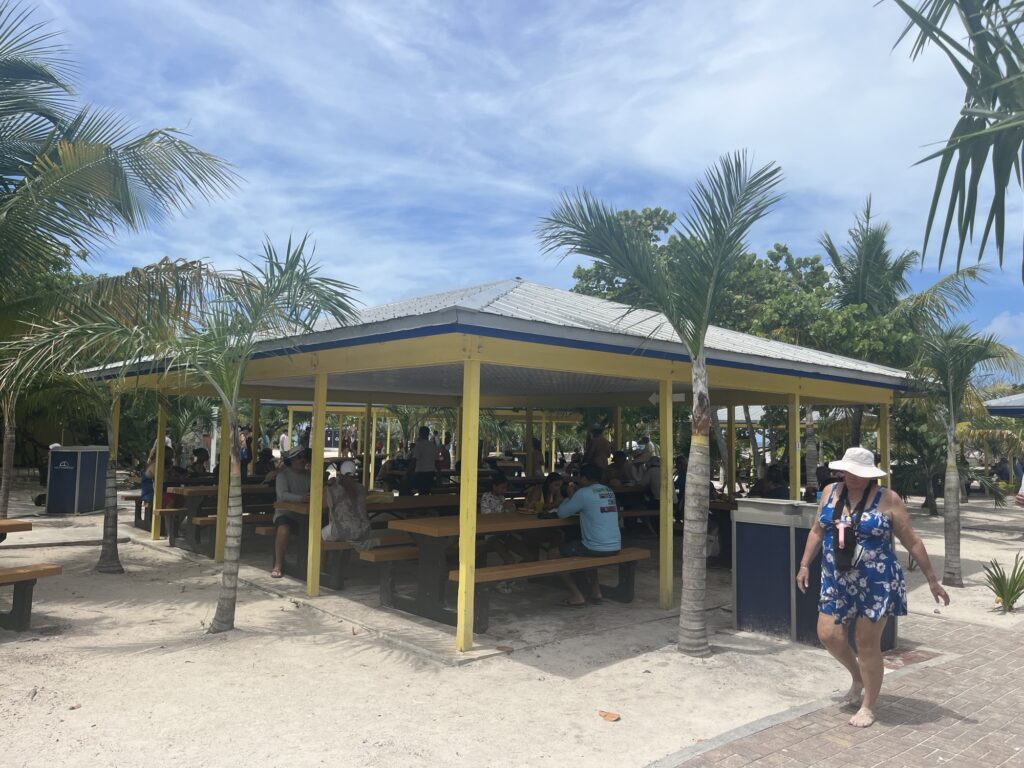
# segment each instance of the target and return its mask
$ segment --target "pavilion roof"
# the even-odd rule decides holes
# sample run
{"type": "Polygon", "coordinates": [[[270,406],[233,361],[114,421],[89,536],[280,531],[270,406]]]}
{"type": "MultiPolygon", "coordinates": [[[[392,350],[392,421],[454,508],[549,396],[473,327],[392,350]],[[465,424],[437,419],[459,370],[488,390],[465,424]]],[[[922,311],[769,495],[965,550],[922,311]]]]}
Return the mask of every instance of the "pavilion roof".
{"type": "Polygon", "coordinates": [[[1024,393],[1017,394],[985,401],[985,405],[990,414],[994,416],[1024,416],[1024,393]]]}

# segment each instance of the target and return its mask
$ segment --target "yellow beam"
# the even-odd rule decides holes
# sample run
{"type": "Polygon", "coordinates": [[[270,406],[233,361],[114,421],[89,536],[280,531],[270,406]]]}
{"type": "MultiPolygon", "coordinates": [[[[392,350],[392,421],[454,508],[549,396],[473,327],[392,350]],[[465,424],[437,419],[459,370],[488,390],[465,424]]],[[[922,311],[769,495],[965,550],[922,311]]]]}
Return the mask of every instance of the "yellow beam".
{"type": "Polygon", "coordinates": [[[288,449],[290,450],[295,447],[294,432],[294,414],[291,408],[288,409],[288,431],[287,435],[288,449]]]}
{"type": "Polygon", "coordinates": [[[327,373],[316,374],[313,404],[313,415],[310,433],[311,437],[310,442],[312,451],[310,487],[310,497],[307,562],[307,593],[311,598],[319,595],[321,561],[321,525],[323,494],[324,456],[324,441],[323,437],[326,418],[327,373]]]}
{"type": "Polygon", "coordinates": [[[614,407],[614,447],[619,450],[625,450],[625,437],[623,433],[622,408],[621,404],[614,407]]]}
{"type": "Polygon", "coordinates": [[[164,467],[166,419],[166,411],[162,402],[158,405],[157,432],[154,477],[154,488],[151,535],[151,540],[160,539],[160,517],[158,510],[162,506],[164,477],[165,477],[164,467]]]}
{"type": "Polygon", "coordinates": [[[558,423],[553,421],[551,426],[549,468],[548,472],[554,472],[556,467],[557,441],[557,429],[558,423]]]}
{"type": "Polygon", "coordinates": [[[373,429],[373,416],[372,405],[368,403],[365,407],[363,418],[363,485],[368,489],[372,489],[373,485],[373,474],[374,452],[371,442],[370,434],[373,429]]]}
{"type": "Polygon", "coordinates": [[[659,381],[659,423],[660,431],[659,440],[661,447],[660,476],[659,531],[660,540],[659,553],[659,608],[670,609],[674,603],[673,588],[673,521],[672,500],[673,496],[672,473],[674,460],[673,439],[673,414],[672,381],[668,379],[659,381]]]}
{"type": "Polygon", "coordinates": [[[534,454],[533,447],[534,425],[534,416],[532,407],[527,407],[526,412],[526,420],[524,434],[524,446],[526,453],[526,473],[527,477],[534,477],[534,454]]]}
{"type": "Polygon", "coordinates": [[[252,457],[253,466],[260,452],[260,441],[261,437],[260,422],[260,418],[261,398],[255,397],[251,399],[252,417],[252,421],[251,425],[252,433],[252,437],[255,441],[255,446],[250,445],[250,450],[252,457]]]}
{"type": "Polygon", "coordinates": [[[878,442],[881,461],[881,468],[888,473],[883,481],[886,487],[892,488],[891,469],[890,422],[890,406],[884,403],[880,405],[878,428],[878,442]]]}
{"type": "Polygon", "coordinates": [[[463,439],[461,443],[459,566],[456,641],[456,650],[463,652],[471,650],[473,645],[477,506],[477,449],[479,426],[480,361],[470,359],[463,362],[462,421],[463,439]]]}
{"type": "Polygon", "coordinates": [[[789,401],[788,408],[789,474],[790,500],[798,500],[802,497],[800,493],[801,463],[800,438],[800,394],[791,394],[789,401]]]}
{"type": "Polygon", "coordinates": [[[228,410],[221,405],[221,418],[219,443],[217,501],[217,515],[215,535],[215,562],[223,562],[226,543],[226,532],[228,520],[229,494],[231,479],[230,475],[232,451],[232,440],[236,438],[232,433],[231,425],[228,410]]]}

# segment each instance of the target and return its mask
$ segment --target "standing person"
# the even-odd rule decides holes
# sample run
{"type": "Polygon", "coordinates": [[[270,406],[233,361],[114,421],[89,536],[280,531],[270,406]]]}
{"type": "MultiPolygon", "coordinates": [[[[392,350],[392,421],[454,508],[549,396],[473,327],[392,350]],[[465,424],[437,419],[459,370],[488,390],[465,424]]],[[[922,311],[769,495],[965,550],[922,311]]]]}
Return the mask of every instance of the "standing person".
{"type": "Polygon", "coordinates": [[[241,478],[244,481],[248,476],[249,466],[252,460],[251,437],[251,432],[243,428],[240,433],[239,438],[239,458],[241,478]]]}
{"type": "Polygon", "coordinates": [[[431,440],[430,427],[424,426],[419,429],[419,436],[409,452],[408,459],[413,462],[413,479],[412,488],[421,494],[428,494],[433,486],[437,467],[438,452],[435,443],[431,440]]]}
{"type": "Polygon", "coordinates": [[[594,464],[603,471],[608,465],[613,449],[610,443],[603,435],[603,427],[597,426],[592,429],[591,439],[588,444],[582,460],[582,464],[594,464]]]}
{"type": "Polygon", "coordinates": [[[282,431],[282,432],[278,439],[278,446],[280,453],[280,457],[283,459],[289,450],[289,437],[286,431],[282,431]]]}
{"type": "Polygon", "coordinates": [[[809,566],[823,542],[821,590],[819,603],[818,636],[824,646],[851,674],[852,684],[842,703],[860,707],[849,721],[855,727],[869,727],[875,720],[875,707],[882,683],[883,667],[880,645],[882,632],[889,616],[907,615],[905,578],[890,541],[893,531],[918,564],[926,578],[935,601],[949,605],[949,597],[936,577],[922,541],[913,529],[905,505],[897,493],[877,485],[878,478],[888,474],[875,466],[873,452],[860,447],[850,447],[841,460],[830,462],[829,467],[839,473],[839,480],[824,490],[816,521],[811,529],[796,578],[796,583],[801,592],[806,592],[809,580],[809,566]],[[848,643],[848,623],[855,622],[856,656],[848,643]]]}
{"type": "MultiPolygon", "coordinates": [[[[602,483],[602,468],[591,463],[581,466],[578,489],[567,499],[562,502],[553,513],[545,513],[562,518],[579,515],[579,539],[567,537],[558,547],[558,554],[563,557],[581,556],[598,558],[617,554],[621,548],[618,508],[614,492],[602,483]]],[[[559,575],[569,591],[569,596],[562,604],[568,607],[583,607],[588,600],[593,603],[601,603],[602,596],[596,570],[584,572],[590,593],[586,598],[568,574],[559,575]]],[[[548,557],[557,557],[553,550],[548,557]]]]}
{"type": "MultiPolygon", "coordinates": [[[[276,502],[289,501],[309,502],[310,491],[309,452],[301,446],[284,455],[284,465],[278,472],[275,479],[276,502]]],[[[281,578],[290,532],[298,533],[304,523],[300,516],[288,510],[275,507],[273,521],[276,530],[275,537],[274,565],[271,571],[271,578],[281,578]]]]}

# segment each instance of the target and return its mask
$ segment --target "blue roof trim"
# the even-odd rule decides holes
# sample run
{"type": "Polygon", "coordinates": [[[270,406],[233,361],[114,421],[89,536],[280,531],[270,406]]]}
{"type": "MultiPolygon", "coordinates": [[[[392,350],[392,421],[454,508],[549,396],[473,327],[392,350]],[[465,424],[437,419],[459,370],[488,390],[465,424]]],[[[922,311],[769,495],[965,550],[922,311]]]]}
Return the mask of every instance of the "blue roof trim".
{"type": "MultiPolygon", "coordinates": [[[[374,343],[439,335],[450,333],[469,333],[482,336],[588,350],[683,362],[690,362],[690,357],[684,353],[672,353],[654,349],[628,348],[612,344],[557,338],[533,333],[504,330],[456,322],[377,334],[356,338],[297,345],[286,349],[257,352],[252,359],[257,359],[348,347],[356,347],[374,343]]],[[[850,376],[840,376],[724,360],[708,357],[707,364],[716,366],[791,376],[795,374],[802,378],[857,384],[898,391],[905,391],[907,386],[866,381],[850,376]]]]}
{"type": "Polygon", "coordinates": [[[996,406],[987,406],[987,410],[990,415],[997,416],[1009,416],[1013,417],[1020,416],[1024,416],[1024,406],[1006,406],[1002,407],[996,406]]]}

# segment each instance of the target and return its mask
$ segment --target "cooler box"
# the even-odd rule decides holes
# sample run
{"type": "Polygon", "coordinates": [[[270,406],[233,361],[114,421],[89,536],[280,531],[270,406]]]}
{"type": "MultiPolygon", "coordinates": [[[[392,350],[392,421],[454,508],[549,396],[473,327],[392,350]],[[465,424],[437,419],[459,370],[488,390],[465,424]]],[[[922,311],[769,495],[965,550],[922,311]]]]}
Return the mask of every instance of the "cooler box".
{"type": "Polygon", "coordinates": [[[50,451],[47,483],[46,514],[81,514],[104,509],[106,493],[106,478],[109,450],[108,446],[63,446],[50,451]]]}

